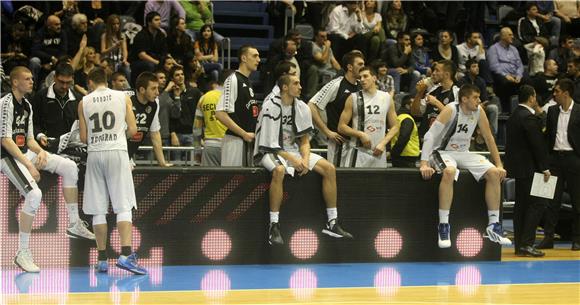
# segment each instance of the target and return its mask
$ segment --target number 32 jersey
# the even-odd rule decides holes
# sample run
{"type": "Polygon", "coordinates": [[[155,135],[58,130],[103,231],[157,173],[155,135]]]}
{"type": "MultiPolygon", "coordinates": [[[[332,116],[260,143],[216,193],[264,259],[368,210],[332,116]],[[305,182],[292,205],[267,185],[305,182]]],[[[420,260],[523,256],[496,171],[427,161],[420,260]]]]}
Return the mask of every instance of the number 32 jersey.
{"type": "Polygon", "coordinates": [[[83,98],[83,111],[87,126],[88,134],[87,140],[88,148],[88,152],[97,151],[123,150],[127,150],[126,130],[127,126],[125,119],[126,115],[126,97],[125,93],[105,88],[99,88],[83,98]]]}

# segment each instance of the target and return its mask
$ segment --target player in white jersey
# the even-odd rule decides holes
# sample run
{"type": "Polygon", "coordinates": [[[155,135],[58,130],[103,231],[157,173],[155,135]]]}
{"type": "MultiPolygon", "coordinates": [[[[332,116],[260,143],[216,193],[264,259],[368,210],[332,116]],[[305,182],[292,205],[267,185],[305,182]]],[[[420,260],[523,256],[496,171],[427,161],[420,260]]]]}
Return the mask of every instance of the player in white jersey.
{"type": "Polygon", "coordinates": [[[0,100],[0,135],[1,141],[0,156],[0,171],[5,175],[24,197],[24,204],[19,216],[19,248],[13,262],[26,272],[39,272],[40,268],[35,264],[29,246],[30,235],[34,218],[41,204],[42,193],[37,184],[40,179],[39,170],[55,173],[62,177],[63,193],[69,217],[69,226],[66,234],[72,237],[80,237],[95,240],[94,235],[86,228],[87,224],[78,217],[78,192],[77,187],[78,169],[74,161],[44,151],[35,140],[33,129],[33,114],[31,105],[25,96],[33,91],[33,77],[31,72],[27,67],[19,66],[11,70],[10,77],[12,90],[0,100]]]}
{"type": "Polygon", "coordinates": [[[292,176],[296,173],[301,176],[312,170],[322,176],[322,191],[327,210],[328,222],[322,232],[332,237],[339,238],[352,238],[351,234],[343,230],[338,221],[336,179],[336,170],[332,164],[320,156],[310,152],[310,134],[313,130],[310,108],[302,101],[298,99],[301,91],[300,80],[296,75],[283,75],[278,81],[280,95],[274,96],[264,102],[263,107],[258,119],[258,124],[256,129],[255,158],[263,166],[273,174],[269,192],[270,215],[269,238],[269,244],[283,244],[279,226],[279,213],[283,197],[283,181],[286,173],[292,176]]]}
{"type": "Polygon", "coordinates": [[[503,236],[503,230],[499,220],[501,199],[501,182],[506,176],[506,171],[503,167],[487,117],[480,105],[479,90],[475,85],[467,84],[459,90],[459,101],[448,104],[439,115],[425,136],[421,157],[420,171],[423,179],[428,180],[436,171],[442,174],[441,183],[439,189],[439,211],[438,242],[439,248],[447,248],[451,247],[449,213],[453,198],[453,183],[458,177],[460,167],[469,170],[476,180],[486,179],[485,198],[488,210],[488,225],[486,229],[487,238],[502,245],[510,245],[511,241],[503,236]],[[477,126],[479,128],[485,140],[495,166],[482,156],[468,151],[471,138],[477,126]]]}
{"type": "Polygon", "coordinates": [[[88,85],[91,93],[83,98],[78,108],[81,140],[88,145],[88,152],[86,168],[83,210],[87,215],[93,215],[93,227],[96,237],[99,256],[96,268],[98,272],[108,272],[106,251],[108,230],[106,216],[109,206],[109,197],[117,220],[117,225],[121,241],[121,254],[118,259],[116,265],[120,268],[136,274],[147,274],[146,270],[138,265],[136,254],[131,252],[132,234],[132,209],[136,207],[136,202],[133,181],[127,149],[127,137],[131,137],[137,132],[137,128],[130,98],[122,92],[107,88],[107,81],[105,72],[100,68],[95,68],[88,74],[88,85]]]}
{"type": "Polygon", "coordinates": [[[388,144],[397,133],[399,129],[393,100],[389,93],[377,89],[376,83],[377,79],[375,71],[366,65],[359,71],[362,90],[352,94],[347,99],[339,123],[338,132],[351,138],[343,144],[342,167],[387,168],[387,163],[385,151],[388,144]],[[387,122],[389,129],[387,134],[387,122]]]}

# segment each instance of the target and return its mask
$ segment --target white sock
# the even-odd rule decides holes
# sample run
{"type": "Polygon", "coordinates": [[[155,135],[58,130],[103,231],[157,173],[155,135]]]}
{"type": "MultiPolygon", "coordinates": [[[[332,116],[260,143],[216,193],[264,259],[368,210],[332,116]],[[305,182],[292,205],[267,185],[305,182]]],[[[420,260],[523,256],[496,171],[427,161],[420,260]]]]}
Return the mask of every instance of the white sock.
{"type": "Polygon", "coordinates": [[[70,203],[66,204],[69,220],[69,224],[71,225],[76,223],[80,218],[79,217],[78,207],[78,203],[70,203]]]}
{"type": "Polygon", "coordinates": [[[274,212],[270,211],[270,223],[278,223],[279,221],[279,212],[274,212]]]}
{"type": "Polygon", "coordinates": [[[439,223],[449,223],[449,210],[447,210],[439,209],[439,223]]]}
{"type": "Polygon", "coordinates": [[[488,215],[489,221],[488,219],[488,224],[498,223],[499,222],[499,218],[500,212],[499,210],[488,210],[488,215]]]}
{"type": "Polygon", "coordinates": [[[337,219],[338,215],[337,208],[328,208],[326,209],[327,211],[328,221],[331,221],[337,219]]]}
{"type": "Polygon", "coordinates": [[[29,249],[29,241],[30,233],[19,232],[19,250],[29,249]]]}

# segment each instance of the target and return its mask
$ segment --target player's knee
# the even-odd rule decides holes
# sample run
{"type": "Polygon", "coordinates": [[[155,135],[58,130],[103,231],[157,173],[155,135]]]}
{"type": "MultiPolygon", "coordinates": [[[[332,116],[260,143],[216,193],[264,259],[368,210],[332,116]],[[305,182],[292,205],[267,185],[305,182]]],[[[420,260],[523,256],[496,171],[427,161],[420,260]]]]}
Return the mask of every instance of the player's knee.
{"type": "Polygon", "coordinates": [[[499,175],[500,171],[495,167],[493,167],[488,170],[485,175],[486,180],[493,181],[499,181],[500,173],[499,175]]]}
{"type": "Polygon", "coordinates": [[[122,222],[132,222],[132,213],[130,209],[129,211],[127,211],[121,212],[116,215],[116,221],[117,223],[122,222]]]}
{"type": "Polygon", "coordinates": [[[275,167],[272,172],[272,180],[275,181],[283,180],[285,173],[285,168],[283,165],[279,165],[275,167]]]}
{"type": "Polygon", "coordinates": [[[77,187],[78,175],[79,170],[75,162],[69,159],[64,159],[58,166],[58,173],[62,176],[63,182],[63,187],[68,188],[72,188],[77,187]]]}
{"type": "Polygon", "coordinates": [[[23,208],[23,212],[29,215],[34,216],[39,208],[41,203],[42,197],[42,192],[38,187],[34,187],[33,189],[26,194],[25,195],[25,200],[23,208]]]}
{"type": "Polygon", "coordinates": [[[107,224],[106,215],[94,215],[92,221],[93,219],[93,226],[107,224]]]}
{"type": "Polygon", "coordinates": [[[455,177],[457,169],[455,167],[451,167],[447,166],[443,171],[443,178],[446,179],[455,179],[455,177]]]}
{"type": "Polygon", "coordinates": [[[336,170],[335,166],[331,163],[323,159],[316,164],[319,165],[320,165],[322,170],[322,175],[328,177],[335,177],[336,175],[336,170]]]}

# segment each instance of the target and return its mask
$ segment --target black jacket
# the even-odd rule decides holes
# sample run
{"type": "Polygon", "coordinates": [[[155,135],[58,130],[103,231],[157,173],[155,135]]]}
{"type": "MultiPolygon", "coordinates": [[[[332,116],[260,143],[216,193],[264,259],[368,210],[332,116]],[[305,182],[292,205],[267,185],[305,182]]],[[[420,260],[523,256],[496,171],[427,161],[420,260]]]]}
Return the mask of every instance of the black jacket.
{"type": "Polygon", "coordinates": [[[31,102],[33,110],[33,121],[35,138],[40,133],[44,134],[48,137],[52,137],[57,138],[70,131],[72,125],[78,118],[78,111],[77,113],[78,104],[82,97],[75,91],[70,89],[68,93],[68,97],[59,102],[53,89],[54,84],[36,93],[31,102]]]}
{"type": "MultiPolygon", "coordinates": [[[[574,104],[570,116],[567,133],[568,133],[568,140],[576,155],[580,158],[580,104],[574,104]]],[[[549,106],[547,117],[546,130],[548,146],[548,150],[552,151],[555,143],[557,129],[558,119],[560,112],[560,105],[555,105],[550,107],[549,106]]]]}
{"type": "Polygon", "coordinates": [[[518,29],[520,38],[523,44],[526,44],[534,41],[535,37],[541,36],[547,38],[549,36],[546,28],[544,24],[540,19],[536,19],[539,29],[539,35],[534,27],[531,21],[526,17],[524,17],[519,24],[519,28],[518,29]]]}
{"type": "Polygon", "coordinates": [[[509,118],[507,122],[507,128],[505,152],[505,166],[509,176],[515,178],[521,178],[533,176],[534,172],[541,172],[548,169],[548,152],[543,133],[541,119],[537,116],[533,114],[526,108],[522,106],[518,106],[509,118]]]}

